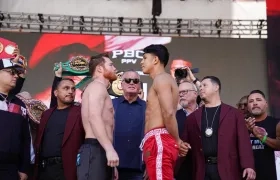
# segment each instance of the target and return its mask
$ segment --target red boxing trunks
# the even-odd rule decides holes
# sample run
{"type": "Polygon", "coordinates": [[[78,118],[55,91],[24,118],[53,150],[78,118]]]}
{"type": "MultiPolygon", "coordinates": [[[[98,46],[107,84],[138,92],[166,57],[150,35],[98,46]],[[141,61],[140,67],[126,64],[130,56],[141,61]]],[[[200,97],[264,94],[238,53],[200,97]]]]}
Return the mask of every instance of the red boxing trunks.
{"type": "Polygon", "coordinates": [[[140,146],[140,147],[143,152],[143,158],[146,165],[146,169],[149,179],[150,180],[173,180],[174,178],[174,170],[179,151],[178,146],[175,140],[168,132],[165,128],[157,128],[151,130],[147,133],[145,135],[140,146]]]}

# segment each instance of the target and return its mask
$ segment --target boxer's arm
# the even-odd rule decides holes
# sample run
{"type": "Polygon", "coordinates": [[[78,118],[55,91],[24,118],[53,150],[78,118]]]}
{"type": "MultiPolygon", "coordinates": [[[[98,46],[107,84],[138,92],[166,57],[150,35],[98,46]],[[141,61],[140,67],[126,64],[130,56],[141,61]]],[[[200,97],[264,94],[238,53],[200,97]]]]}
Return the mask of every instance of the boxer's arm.
{"type": "Polygon", "coordinates": [[[86,108],[88,111],[88,117],[87,115],[93,133],[101,145],[105,150],[106,152],[111,150],[114,149],[112,143],[107,135],[104,121],[102,118],[102,113],[104,109],[109,107],[104,107],[105,101],[107,96],[108,96],[106,88],[101,84],[90,84],[87,88],[87,93],[85,97],[84,95],[82,101],[83,103],[85,102],[86,103],[82,105],[82,108],[86,108]]]}
{"type": "Polygon", "coordinates": [[[178,127],[176,118],[175,113],[176,115],[175,109],[173,105],[173,95],[172,88],[170,82],[171,81],[166,80],[166,78],[165,76],[161,76],[154,79],[154,88],[158,96],[158,98],[160,106],[162,113],[164,124],[167,130],[173,137],[176,141],[179,141],[180,140],[178,132],[178,127]]]}

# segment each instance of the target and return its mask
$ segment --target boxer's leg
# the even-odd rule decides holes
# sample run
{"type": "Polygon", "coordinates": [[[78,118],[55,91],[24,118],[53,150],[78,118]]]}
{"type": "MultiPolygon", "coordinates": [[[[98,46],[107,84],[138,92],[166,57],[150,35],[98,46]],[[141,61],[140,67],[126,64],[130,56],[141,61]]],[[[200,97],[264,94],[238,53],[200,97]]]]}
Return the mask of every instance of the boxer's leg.
{"type": "Polygon", "coordinates": [[[77,170],[78,180],[108,180],[112,180],[113,173],[113,169],[111,167],[107,166],[107,163],[106,152],[96,139],[86,139],[84,144],[81,148],[78,154],[78,158],[80,158],[80,162],[77,161],[77,170]]]}
{"type": "Polygon", "coordinates": [[[174,178],[174,170],[178,156],[178,147],[176,142],[170,134],[161,134],[160,136],[163,148],[162,159],[162,170],[163,168],[162,175],[162,179],[165,180],[170,180],[174,178]]]}
{"type": "Polygon", "coordinates": [[[147,140],[146,141],[143,147],[143,157],[146,167],[146,171],[148,175],[149,179],[150,180],[158,180],[157,177],[157,172],[156,168],[157,162],[156,164],[157,150],[157,146],[156,141],[154,135],[147,140]]]}
{"type": "Polygon", "coordinates": [[[89,178],[89,174],[90,164],[89,160],[91,156],[91,149],[90,144],[83,144],[80,149],[77,156],[77,163],[76,161],[77,169],[77,179],[80,180],[88,180],[89,178]]]}

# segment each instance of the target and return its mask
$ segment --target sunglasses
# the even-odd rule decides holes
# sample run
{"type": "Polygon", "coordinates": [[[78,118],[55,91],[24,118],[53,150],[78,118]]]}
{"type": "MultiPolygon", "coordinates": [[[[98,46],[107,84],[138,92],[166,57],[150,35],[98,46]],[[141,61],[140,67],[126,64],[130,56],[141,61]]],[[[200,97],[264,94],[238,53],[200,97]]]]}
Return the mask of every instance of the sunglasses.
{"type": "Polygon", "coordinates": [[[141,81],[140,80],[136,78],[137,79],[125,78],[123,81],[128,84],[131,84],[129,83],[133,82],[133,84],[137,84],[141,81]]]}
{"type": "Polygon", "coordinates": [[[1,70],[9,73],[11,74],[9,75],[15,76],[13,75],[18,75],[19,76],[22,72],[16,69],[3,69],[1,70]]]}

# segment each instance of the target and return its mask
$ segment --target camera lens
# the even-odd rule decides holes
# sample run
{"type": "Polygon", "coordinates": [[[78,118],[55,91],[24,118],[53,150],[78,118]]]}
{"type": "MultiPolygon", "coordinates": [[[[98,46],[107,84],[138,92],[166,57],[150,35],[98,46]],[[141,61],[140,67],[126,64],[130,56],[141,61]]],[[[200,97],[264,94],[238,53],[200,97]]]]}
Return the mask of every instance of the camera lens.
{"type": "Polygon", "coordinates": [[[186,69],[183,69],[179,68],[175,70],[175,74],[174,74],[176,79],[181,79],[186,78],[188,74],[186,69]]]}

